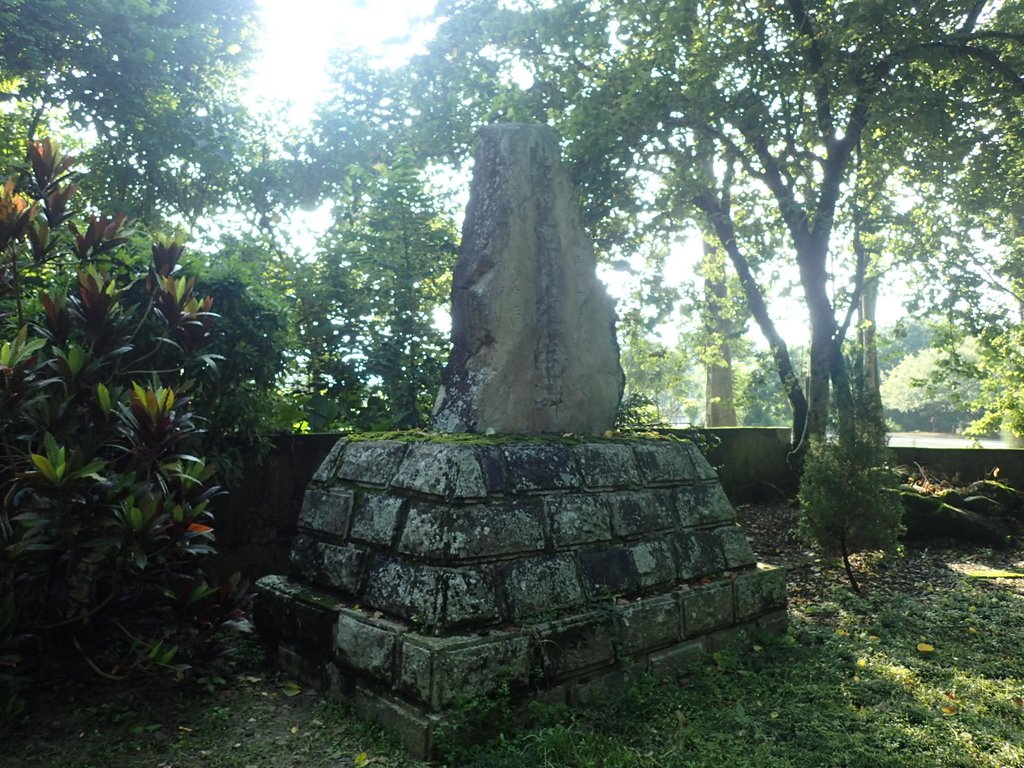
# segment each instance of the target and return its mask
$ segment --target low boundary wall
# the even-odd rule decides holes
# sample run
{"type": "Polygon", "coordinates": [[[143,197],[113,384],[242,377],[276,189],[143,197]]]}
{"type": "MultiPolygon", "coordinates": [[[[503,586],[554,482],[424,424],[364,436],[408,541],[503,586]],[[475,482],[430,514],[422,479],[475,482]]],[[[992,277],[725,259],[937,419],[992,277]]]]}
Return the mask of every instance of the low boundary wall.
{"type": "MultiPolygon", "coordinates": [[[[215,502],[218,555],[213,568],[222,576],[238,569],[249,578],[287,571],[288,552],[295,534],[303,495],[310,479],[337,440],[337,434],[284,435],[274,439],[272,448],[263,460],[247,467],[238,486],[215,502]]],[[[707,458],[718,471],[724,491],[734,505],[794,495],[797,481],[785,460],[789,447],[789,430],[782,428],[756,427],[705,429],[714,445],[707,458]]],[[[1013,486],[1024,489],[1024,450],[1018,449],[893,447],[898,463],[912,467],[919,465],[937,476],[955,478],[964,483],[993,476],[1013,486]]],[[[680,433],[693,436],[692,430],[680,433]]]]}

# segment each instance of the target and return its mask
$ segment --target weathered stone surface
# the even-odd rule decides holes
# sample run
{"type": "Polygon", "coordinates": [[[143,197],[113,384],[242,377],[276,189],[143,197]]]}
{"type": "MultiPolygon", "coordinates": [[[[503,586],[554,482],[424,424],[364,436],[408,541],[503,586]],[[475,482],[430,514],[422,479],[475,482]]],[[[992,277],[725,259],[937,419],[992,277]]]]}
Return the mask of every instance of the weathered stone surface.
{"type": "Polygon", "coordinates": [[[290,555],[292,571],[307,580],[316,584],[327,586],[352,594],[359,592],[365,572],[365,555],[361,550],[347,545],[337,545],[317,540],[309,535],[296,535],[290,555]]]}
{"type": "Polygon", "coordinates": [[[438,698],[437,685],[435,681],[435,661],[439,656],[444,644],[454,642],[454,638],[426,636],[418,633],[404,638],[400,646],[395,683],[395,692],[424,703],[430,708],[435,708],[438,698]]]}
{"type": "Polygon", "coordinates": [[[686,531],[675,535],[677,574],[680,580],[694,579],[724,571],[727,566],[718,536],[713,531],[686,531]]]}
{"type": "Polygon", "coordinates": [[[320,563],[318,574],[322,583],[352,595],[358,594],[362,585],[365,569],[365,554],[361,550],[348,546],[337,546],[326,543],[319,543],[317,549],[318,556],[320,563]]]}
{"type": "Polygon", "coordinates": [[[514,621],[557,613],[562,610],[582,605],[584,601],[583,594],[573,558],[565,554],[553,557],[524,559],[502,569],[500,578],[503,584],[507,616],[514,621]]]}
{"type": "Polygon", "coordinates": [[[539,641],[535,647],[545,678],[552,681],[610,664],[614,659],[614,647],[611,628],[607,617],[599,615],[569,617],[536,626],[533,630],[539,641]]]}
{"type": "Polygon", "coordinates": [[[300,588],[285,577],[277,575],[268,575],[257,580],[253,607],[254,621],[261,630],[277,637],[285,636],[290,632],[293,601],[297,598],[300,588]]]}
{"type": "Polygon", "coordinates": [[[714,530],[721,544],[726,567],[731,570],[756,564],[756,557],[747,538],[738,526],[734,525],[714,530]]]}
{"type": "Polygon", "coordinates": [[[544,504],[549,522],[553,545],[557,548],[565,548],[611,540],[611,530],[609,516],[609,506],[604,495],[590,494],[567,494],[565,495],[549,495],[544,498],[544,504]]]}
{"type": "Polygon", "coordinates": [[[445,507],[425,502],[412,502],[410,506],[398,546],[399,553],[425,557],[438,561],[443,560],[449,547],[448,515],[445,507]]]}
{"type": "Polygon", "coordinates": [[[735,511],[719,484],[699,485],[682,487],[675,490],[675,503],[681,526],[685,528],[699,526],[720,525],[733,522],[735,518],[735,511]]]}
{"type": "Polygon", "coordinates": [[[622,547],[615,546],[602,549],[581,552],[579,556],[580,565],[589,594],[593,597],[612,595],[633,594],[639,589],[639,579],[630,552],[622,547]]]}
{"type": "Polygon", "coordinates": [[[786,604],[785,573],[784,569],[759,563],[756,569],[738,574],[735,579],[736,607],[737,620],[742,621],[785,608],[786,604]]]}
{"type": "Polygon", "coordinates": [[[350,533],[352,539],[384,547],[392,545],[398,526],[403,500],[400,496],[369,492],[363,492],[358,495],[354,504],[350,533]]]}
{"type": "Polygon", "coordinates": [[[400,636],[395,629],[380,627],[367,622],[359,612],[343,608],[339,613],[336,631],[336,652],[339,661],[360,672],[369,674],[387,681],[391,681],[400,636]]]}
{"type": "Polygon", "coordinates": [[[298,533],[293,540],[291,549],[289,553],[289,566],[291,574],[315,580],[320,571],[320,564],[318,560],[319,553],[316,540],[308,534],[298,533]]]}
{"type": "Polygon", "coordinates": [[[487,495],[487,485],[474,446],[426,442],[412,444],[406,453],[397,474],[392,481],[392,487],[439,497],[447,500],[458,499],[479,499],[487,495]]]}
{"type": "Polygon", "coordinates": [[[469,568],[458,569],[406,563],[391,559],[380,559],[370,570],[364,595],[365,606],[375,608],[433,630],[447,629],[462,624],[473,622],[485,624],[497,618],[497,598],[488,575],[469,568]]]}
{"type": "Polygon", "coordinates": [[[569,442],[533,438],[514,443],[505,438],[494,443],[379,440],[345,442],[308,492],[292,554],[293,582],[279,577],[258,582],[254,618],[288,666],[314,685],[325,686],[405,740],[415,752],[429,753],[438,725],[455,724],[459,702],[495,693],[506,680],[516,692],[551,701],[586,702],[648,671],[670,680],[697,657],[760,631],[781,632],[787,626],[783,572],[753,566],[754,556],[729,503],[693,446],[685,442],[569,442]]]}
{"type": "Polygon", "coordinates": [[[687,449],[681,441],[669,440],[654,440],[647,442],[637,443],[632,446],[635,460],[642,482],[649,486],[664,485],[672,485],[694,481],[693,466],[687,449]]]}
{"type": "Polygon", "coordinates": [[[275,659],[278,666],[290,677],[303,680],[316,689],[324,690],[327,674],[327,665],[321,656],[312,654],[305,648],[285,643],[278,643],[276,650],[275,659]]]}
{"type": "Polygon", "coordinates": [[[423,712],[419,708],[397,698],[386,694],[374,688],[358,685],[353,692],[352,703],[355,709],[364,717],[376,723],[396,738],[414,758],[425,759],[430,757],[433,749],[433,740],[434,732],[441,720],[440,716],[423,712]]]}
{"type": "Polygon", "coordinates": [[[342,458],[342,455],[347,445],[346,439],[339,439],[334,445],[311,478],[311,482],[312,486],[329,484],[334,478],[342,458]]]}
{"type": "Polygon", "coordinates": [[[395,475],[408,448],[407,444],[393,441],[354,441],[349,443],[343,455],[337,474],[340,479],[378,487],[386,487],[395,475]]]}
{"type": "Polygon", "coordinates": [[[630,656],[679,642],[683,636],[683,624],[680,604],[673,593],[640,600],[623,607],[617,608],[619,649],[619,656],[630,656]]]}
{"type": "Polygon", "coordinates": [[[329,655],[336,615],[335,600],[314,590],[300,586],[280,576],[268,576],[260,579],[256,585],[253,613],[254,620],[261,631],[268,634],[277,640],[312,648],[321,655],[329,655]]]}
{"type": "Polygon", "coordinates": [[[717,473],[703,454],[693,442],[685,441],[683,445],[687,454],[688,459],[692,467],[692,477],[699,482],[718,482],[718,477],[717,473]]]}
{"type": "Polygon", "coordinates": [[[642,590],[648,590],[674,583],[677,577],[677,569],[672,547],[668,539],[652,539],[631,544],[628,549],[637,574],[639,585],[642,590]]]}
{"type": "Polygon", "coordinates": [[[459,700],[468,701],[494,692],[505,682],[520,685],[528,682],[531,658],[529,638],[524,634],[493,631],[485,637],[428,637],[417,635],[406,638],[401,648],[398,681],[399,689],[407,692],[437,711],[459,700]]]}
{"type": "Polygon", "coordinates": [[[333,602],[325,596],[308,590],[300,593],[293,603],[293,632],[297,643],[315,649],[326,657],[333,642],[335,621],[337,614],[333,602]]]}
{"type": "Polygon", "coordinates": [[[738,650],[748,646],[750,642],[748,627],[744,625],[737,625],[724,628],[710,634],[705,639],[706,645],[709,652],[713,652],[725,649],[738,650]]]}
{"type": "Polygon", "coordinates": [[[507,491],[509,482],[505,468],[505,461],[501,449],[495,445],[483,445],[477,447],[479,462],[488,494],[493,495],[501,495],[507,491]]]}
{"type": "Polygon", "coordinates": [[[438,560],[500,559],[510,555],[543,552],[545,544],[542,506],[538,503],[530,503],[513,500],[504,502],[455,508],[417,503],[411,505],[399,547],[400,552],[438,560]]]}
{"type": "Polygon", "coordinates": [[[651,655],[650,660],[650,674],[656,679],[666,681],[674,681],[676,677],[706,654],[707,650],[705,638],[700,638],[682,643],[651,655]]]}
{"type": "Polygon", "coordinates": [[[590,489],[598,489],[632,487],[638,485],[640,481],[631,446],[621,444],[587,443],[573,448],[573,453],[584,487],[590,489]]]}
{"type": "Polygon", "coordinates": [[[681,594],[681,599],[686,637],[690,638],[705,634],[715,629],[733,624],[735,620],[734,605],[731,582],[726,581],[694,588],[681,594]]]}
{"type": "Polygon", "coordinates": [[[513,445],[503,446],[502,450],[505,457],[513,490],[517,493],[542,490],[567,490],[578,489],[582,482],[571,460],[571,455],[567,446],[557,444],[537,443],[523,443],[513,445]]]}
{"type": "Polygon", "coordinates": [[[606,495],[610,508],[610,517],[613,534],[617,536],[630,537],[671,529],[675,522],[672,506],[672,497],[667,492],[655,491],[623,492],[606,495]]]}
{"type": "Polygon", "coordinates": [[[491,125],[481,131],[474,159],[474,174],[452,290],[452,350],[435,407],[433,426],[447,432],[560,433],[598,434],[612,427],[624,380],[618,358],[613,304],[596,276],[593,249],[583,229],[570,179],[560,164],[557,137],[548,127],[520,125],[491,125]]]}
{"type": "Polygon", "coordinates": [[[308,531],[333,535],[339,537],[344,537],[347,533],[353,502],[353,494],[349,490],[337,488],[320,489],[310,488],[305,494],[299,520],[299,527],[308,531]]]}

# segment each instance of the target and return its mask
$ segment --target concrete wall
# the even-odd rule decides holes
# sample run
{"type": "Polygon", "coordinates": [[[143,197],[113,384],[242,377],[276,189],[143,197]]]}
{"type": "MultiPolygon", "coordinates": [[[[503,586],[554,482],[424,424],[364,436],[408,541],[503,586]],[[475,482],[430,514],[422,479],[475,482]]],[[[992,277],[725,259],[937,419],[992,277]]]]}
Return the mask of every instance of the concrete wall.
{"type": "Polygon", "coordinates": [[[955,480],[964,484],[974,481],[993,477],[1016,488],[1024,488],[1024,450],[1007,448],[994,449],[988,448],[940,448],[897,447],[891,449],[900,464],[913,468],[918,464],[934,475],[955,480]]]}
{"type": "Polygon", "coordinates": [[[709,461],[718,471],[722,485],[731,501],[736,504],[775,498],[789,498],[796,492],[796,478],[786,461],[789,450],[789,430],[784,428],[762,427],[735,427],[702,430],[711,437],[712,447],[708,455],[709,461]]]}

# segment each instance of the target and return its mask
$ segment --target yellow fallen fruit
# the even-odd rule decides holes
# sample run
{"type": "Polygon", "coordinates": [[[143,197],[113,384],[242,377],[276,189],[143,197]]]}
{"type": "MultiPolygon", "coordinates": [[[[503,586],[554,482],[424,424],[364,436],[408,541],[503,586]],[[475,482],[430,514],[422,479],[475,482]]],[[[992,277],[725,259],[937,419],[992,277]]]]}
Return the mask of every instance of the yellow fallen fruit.
{"type": "Polygon", "coordinates": [[[917,645],[917,650],[922,653],[929,653],[934,652],[935,649],[933,645],[926,643],[922,642],[917,645]]]}

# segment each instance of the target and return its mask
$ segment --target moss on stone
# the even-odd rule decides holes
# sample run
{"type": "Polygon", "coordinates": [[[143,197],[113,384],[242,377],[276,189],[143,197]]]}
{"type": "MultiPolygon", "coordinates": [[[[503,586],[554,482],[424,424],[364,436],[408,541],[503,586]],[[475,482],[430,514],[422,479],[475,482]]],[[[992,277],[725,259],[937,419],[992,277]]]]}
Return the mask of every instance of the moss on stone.
{"type": "Polygon", "coordinates": [[[627,430],[608,432],[602,435],[555,434],[489,434],[467,433],[446,433],[421,430],[404,430],[398,431],[343,433],[339,436],[351,442],[382,441],[391,441],[408,443],[421,442],[491,446],[519,444],[548,444],[579,445],[591,443],[628,444],[649,441],[678,442],[694,442],[693,437],[657,432],[648,432],[627,430]]]}

